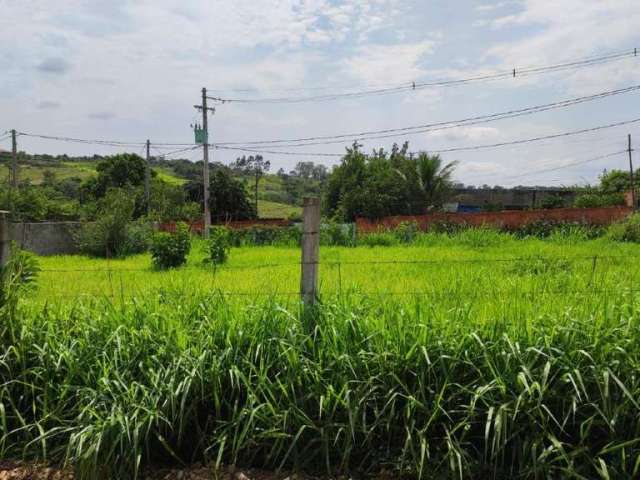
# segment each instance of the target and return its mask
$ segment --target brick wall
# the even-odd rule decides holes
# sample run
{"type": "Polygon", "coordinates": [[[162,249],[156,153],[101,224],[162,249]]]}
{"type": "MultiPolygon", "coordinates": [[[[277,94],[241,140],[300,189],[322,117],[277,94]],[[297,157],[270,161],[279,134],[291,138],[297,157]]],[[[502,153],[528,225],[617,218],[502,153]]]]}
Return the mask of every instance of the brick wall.
{"type": "Polygon", "coordinates": [[[621,206],[617,207],[589,208],[566,208],[542,210],[486,212],[474,213],[436,213],[418,216],[399,216],[387,217],[377,220],[371,220],[363,218],[356,219],[358,233],[368,233],[395,229],[401,222],[416,222],[422,230],[426,231],[433,222],[438,223],[442,222],[472,226],[489,226],[509,230],[513,230],[528,224],[540,221],[546,221],[560,223],[580,223],[594,225],[607,225],[626,218],[633,211],[631,207],[621,206]]]}

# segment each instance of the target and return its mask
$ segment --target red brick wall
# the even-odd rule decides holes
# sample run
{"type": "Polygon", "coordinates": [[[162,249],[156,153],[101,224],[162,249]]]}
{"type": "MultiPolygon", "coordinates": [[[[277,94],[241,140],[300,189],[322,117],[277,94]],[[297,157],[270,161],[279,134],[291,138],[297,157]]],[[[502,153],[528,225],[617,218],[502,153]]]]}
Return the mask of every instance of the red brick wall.
{"type": "MultiPolygon", "coordinates": [[[[286,227],[292,225],[292,222],[286,219],[258,219],[254,220],[221,222],[216,225],[223,225],[234,230],[238,230],[249,229],[253,227],[262,227],[271,228],[286,227]]],[[[159,225],[158,227],[159,231],[174,232],[176,228],[176,222],[167,222],[159,225]]],[[[204,229],[202,220],[188,224],[192,233],[202,233],[203,229],[204,229]]]]}
{"type": "Polygon", "coordinates": [[[632,208],[624,206],[617,207],[589,208],[567,208],[524,211],[511,211],[468,213],[436,213],[418,216],[399,216],[387,217],[377,220],[371,220],[363,218],[356,218],[357,233],[368,233],[395,229],[401,222],[416,222],[422,230],[428,230],[430,225],[435,222],[442,222],[475,226],[491,226],[509,230],[516,229],[522,226],[539,221],[575,223],[581,223],[595,225],[608,225],[626,217],[632,212],[632,208]]]}

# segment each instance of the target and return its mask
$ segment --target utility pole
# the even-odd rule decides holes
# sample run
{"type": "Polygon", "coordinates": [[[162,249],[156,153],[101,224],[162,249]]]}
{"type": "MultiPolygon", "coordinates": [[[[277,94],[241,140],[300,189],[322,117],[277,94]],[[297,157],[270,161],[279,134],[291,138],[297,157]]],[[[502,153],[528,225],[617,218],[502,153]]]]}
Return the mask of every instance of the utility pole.
{"type": "Polygon", "coordinates": [[[147,215],[150,215],[150,156],[150,142],[149,138],[146,142],[146,158],[145,181],[145,198],[147,210],[147,215]]]}
{"type": "Polygon", "coordinates": [[[18,189],[18,172],[17,153],[17,149],[16,130],[12,128],[11,132],[12,138],[12,161],[11,180],[11,184],[14,189],[18,189]]]}
{"type": "Polygon", "coordinates": [[[319,246],[320,224],[321,217],[320,212],[320,202],[319,198],[304,198],[303,203],[303,225],[302,248],[301,271],[301,297],[305,306],[311,306],[316,304],[318,296],[317,291],[319,263],[319,246]]]}
{"type": "Polygon", "coordinates": [[[635,186],[634,173],[632,157],[632,151],[631,134],[628,134],[628,153],[629,157],[630,179],[630,187],[632,203],[634,211],[637,207],[635,186]]]}
{"type": "Polygon", "coordinates": [[[204,196],[203,200],[204,206],[204,232],[205,238],[208,238],[211,224],[211,214],[209,204],[210,191],[209,186],[209,147],[208,124],[208,111],[215,113],[215,108],[211,108],[207,107],[207,92],[206,88],[202,88],[202,105],[194,105],[195,108],[202,111],[202,126],[204,134],[203,143],[203,176],[204,196]]]}

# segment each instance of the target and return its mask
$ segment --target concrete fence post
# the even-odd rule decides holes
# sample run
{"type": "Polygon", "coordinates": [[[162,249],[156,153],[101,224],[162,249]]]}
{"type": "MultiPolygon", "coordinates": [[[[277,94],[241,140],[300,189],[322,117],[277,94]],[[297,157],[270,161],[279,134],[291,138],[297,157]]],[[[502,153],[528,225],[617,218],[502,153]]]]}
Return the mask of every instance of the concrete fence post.
{"type": "Polygon", "coordinates": [[[301,268],[301,296],[302,300],[307,307],[315,304],[317,299],[317,287],[318,281],[319,259],[320,221],[320,202],[319,198],[304,198],[303,209],[302,257],[301,268]]]}
{"type": "Polygon", "coordinates": [[[10,247],[9,224],[9,211],[0,211],[0,267],[4,267],[9,260],[10,254],[10,247]]]}

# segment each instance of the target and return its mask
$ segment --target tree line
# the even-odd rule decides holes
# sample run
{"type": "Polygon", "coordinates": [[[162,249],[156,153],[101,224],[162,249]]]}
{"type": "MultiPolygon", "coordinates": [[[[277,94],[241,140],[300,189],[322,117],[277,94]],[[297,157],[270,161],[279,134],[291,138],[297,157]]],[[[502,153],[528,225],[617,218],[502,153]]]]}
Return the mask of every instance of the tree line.
{"type": "MultiPolygon", "coordinates": [[[[216,163],[211,166],[210,185],[210,207],[214,223],[226,220],[246,220],[258,218],[258,199],[292,205],[301,205],[303,197],[309,195],[322,196],[325,216],[340,221],[351,221],[357,217],[378,218],[391,215],[417,215],[442,208],[455,184],[453,178],[458,164],[427,152],[409,153],[408,143],[401,145],[394,144],[389,151],[378,149],[367,153],[355,142],[337,164],[331,168],[311,162],[299,162],[288,173],[282,168],[270,175],[271,163],[260,155],[239,157],[228,166],[216,163]]],[[[202,162],[152,158],[150,198],[148,203],[144,191],[146,160],[135,154],[121,154],[103,157],[29,156],[20,151],[20,162],[42,167],[53,166],[62,161],[69,162],[91,161],[96,163],[96,174],[85,179],[74,177],[57,179],[54,168],[44,170],[43,183],[35,185],[25,180],[16,192],[6,184],[0,185],[0,208],[11,211],[15,219],[30,221],[79,219],[92,221],[104,210],[104,199],[110,191],[132,200],[132,217],[137,218],[149,216],[154,221],[201,219],[204,189],[202,183],[202,162]],[[157,173],[164,169],[171,170],[186,183],[180,184],[167,180],[166,176],[157,173]]],[[[624,204],[623,194],[629,187],[629,173],[621,170],[603,171],[597,186],[580,188],[576,206],[599,206],[624,204]]],[[[640,175],[635,175],[636,186],[640,191],[640,175]]],[[[4,155],[0,162],[9,165],[8,156],[4,155]]]]}

